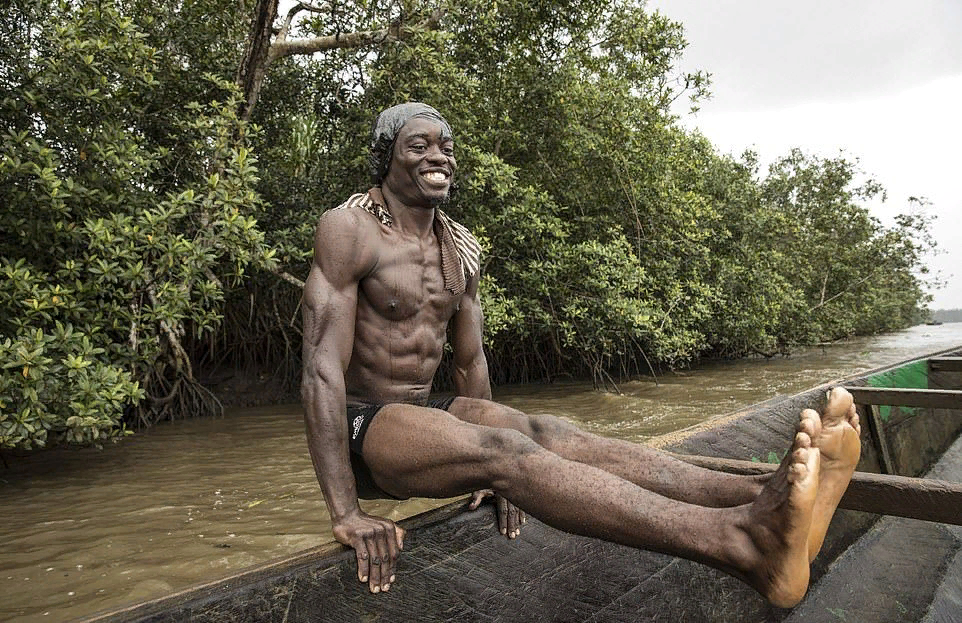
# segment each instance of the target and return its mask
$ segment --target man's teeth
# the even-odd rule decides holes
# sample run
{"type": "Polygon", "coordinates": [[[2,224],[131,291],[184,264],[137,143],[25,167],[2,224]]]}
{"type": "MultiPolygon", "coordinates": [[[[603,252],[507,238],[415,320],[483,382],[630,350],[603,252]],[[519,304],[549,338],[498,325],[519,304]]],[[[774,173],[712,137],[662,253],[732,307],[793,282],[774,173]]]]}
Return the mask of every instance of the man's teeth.
{"type": "Polygon", "coordinates": [[[444,173],[438,172],[430,172],[423,175],[428,181],[433,182],[440,183],[446,181],[447,177],[444,173]]]}

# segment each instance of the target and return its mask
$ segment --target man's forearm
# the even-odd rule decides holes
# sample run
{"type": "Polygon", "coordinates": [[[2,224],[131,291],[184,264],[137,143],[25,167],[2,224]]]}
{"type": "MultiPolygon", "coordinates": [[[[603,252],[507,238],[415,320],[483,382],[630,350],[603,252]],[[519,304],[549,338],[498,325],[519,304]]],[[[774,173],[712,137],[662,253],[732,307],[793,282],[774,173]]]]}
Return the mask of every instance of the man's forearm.
{"type": "Polygon", "coordinates": [[[486,359],[482,357],[475,360],[469,365],[464,368],[456,367],[454,376],[456,393],[461,396],[490,400],[492,395],[486,359]]]}
{"type": "Polygon", "coordinates": [[[345,412],[344,392],[315,378],[305,381],[304,396],[305,416],[309,449],[317,478],[329,511],[333,520],[355,513],[359,509],[355,478],[351,469],[348,442],[348,427],[345,412]]]}

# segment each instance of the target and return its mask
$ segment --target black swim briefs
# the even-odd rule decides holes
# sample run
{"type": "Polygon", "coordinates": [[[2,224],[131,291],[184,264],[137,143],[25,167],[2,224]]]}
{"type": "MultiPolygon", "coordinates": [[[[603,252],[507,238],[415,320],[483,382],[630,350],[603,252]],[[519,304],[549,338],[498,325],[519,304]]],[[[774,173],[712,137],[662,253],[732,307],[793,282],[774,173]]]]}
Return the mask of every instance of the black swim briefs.
{"type": "MultiPolygon", "coordinates": [[[[358,496],[363,499],[382,499],[389,498],[398,499],[380,489],[374,481],[369,468],[364,461],[362,455],[363,442],[367,429],[379,410],[386,405],[380,404],[369,404],[349,403],[346,410],[350,437],[349,442],[351,462],[356,481],[358,496]]],[[[447,410],[457,396],[429,399],[423,407],[447,410]]]]}
{"type": "MultiPolygon", "coordinates": [[[[350,440],[349,444],[352,452],[358,455],[362,454],[363,441],[370,424],[379,410],[386,405],[378,404],[348,403],[347,408],[347,417],[349,425],[350,440]]],[[[453,402],[456,396],[429,399],[423,407],[447,410],[453,402]]]]}

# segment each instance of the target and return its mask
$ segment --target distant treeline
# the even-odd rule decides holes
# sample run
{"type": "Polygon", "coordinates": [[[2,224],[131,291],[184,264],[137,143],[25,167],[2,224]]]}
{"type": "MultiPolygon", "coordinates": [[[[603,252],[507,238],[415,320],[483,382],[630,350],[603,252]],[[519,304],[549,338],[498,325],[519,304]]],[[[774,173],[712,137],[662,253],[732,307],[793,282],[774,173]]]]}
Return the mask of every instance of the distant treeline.
{"type": "Polygon", "coordinates": [[[439,109],[455,127],[459,188],[446,210],[473,230],[484,246],[482,291],[489,362],[495,382],[574,376],[602,381],[706,358],[780,353],[802,344],[898,329],[921,321],[928,301],[922,259],[931,246],[930,223],[913,200],[891,228],[879,224],[866,205],[884,191],[843,156],[821,158],[793,151],[762,172],[754,154],[724,155],[702,136],[682,128],[669,110],[679,97],[697,104],[709,86],[705,73],[680,74],[676,65],[686,45],[683,27],[633,1],[559,0],[544,2],[471,0],[338,2],[291,30],[276,18],[277,0],[253,0],[240,12],[236,0],[63,2],[50,0],[13,0],[0,19],[0,283],[0,449],[57,442],[98,443],[126,426],[219,411],[219,403],[197,379],[219,367],[262,371],[296,387],[300,368],[300,287],[310,267],[313,227],[321,213],[367,187],[366,150],[375,112],[403,100],[424,100],[439,109]],[[284,56],[322,48],[318,55],[284,56]]]}
{"type": "Polygon", "coordinates": [[[931,320],[937,322],[949,323],[954,322],[962,322],[962,309],[938,309],[931,312],[931,320]]]}

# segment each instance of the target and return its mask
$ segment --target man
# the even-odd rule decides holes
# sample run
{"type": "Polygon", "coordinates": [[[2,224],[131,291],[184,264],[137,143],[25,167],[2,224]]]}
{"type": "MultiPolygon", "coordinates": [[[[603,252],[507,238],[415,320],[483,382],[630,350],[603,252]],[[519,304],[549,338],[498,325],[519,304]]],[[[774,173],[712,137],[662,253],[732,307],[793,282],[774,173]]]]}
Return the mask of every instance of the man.
{"type": "Polygon", "coordinates": [[[850,395],[842,389],[833,390],[823,417],[811,410],[802,411],[790,451],[776,473],[762,477],[737,476],[694,467],[645,446],[593,436],[557,418],[527,415],[493,402],[482,344],[482,314],[479,302],[479,247],[471,235],[437,208],[448,197],[456,167],[452,129],[435,109],[412,102],[384,110],[375,123],[372,140],[372,165],[376,187],[323,214],[316,229],[314,262],[305,288],[303,395],[310,453],[332,519],[335,538],[356,550],[359,578],[372,592],[389,591],[404,532],[390,521],[362,513],[357,497],[447,497],[489,489],[500,495],[502,532],[513,539],[526,512],[559,529],[680,556],[712,565],[746,581],[774,604],[787,607],[800,601],[808,586],[809,568],[859,457],[859,423],[850,395]],[[429,403],[428,396],[447,338],[453,346],[456,398],[429,403]]]}

